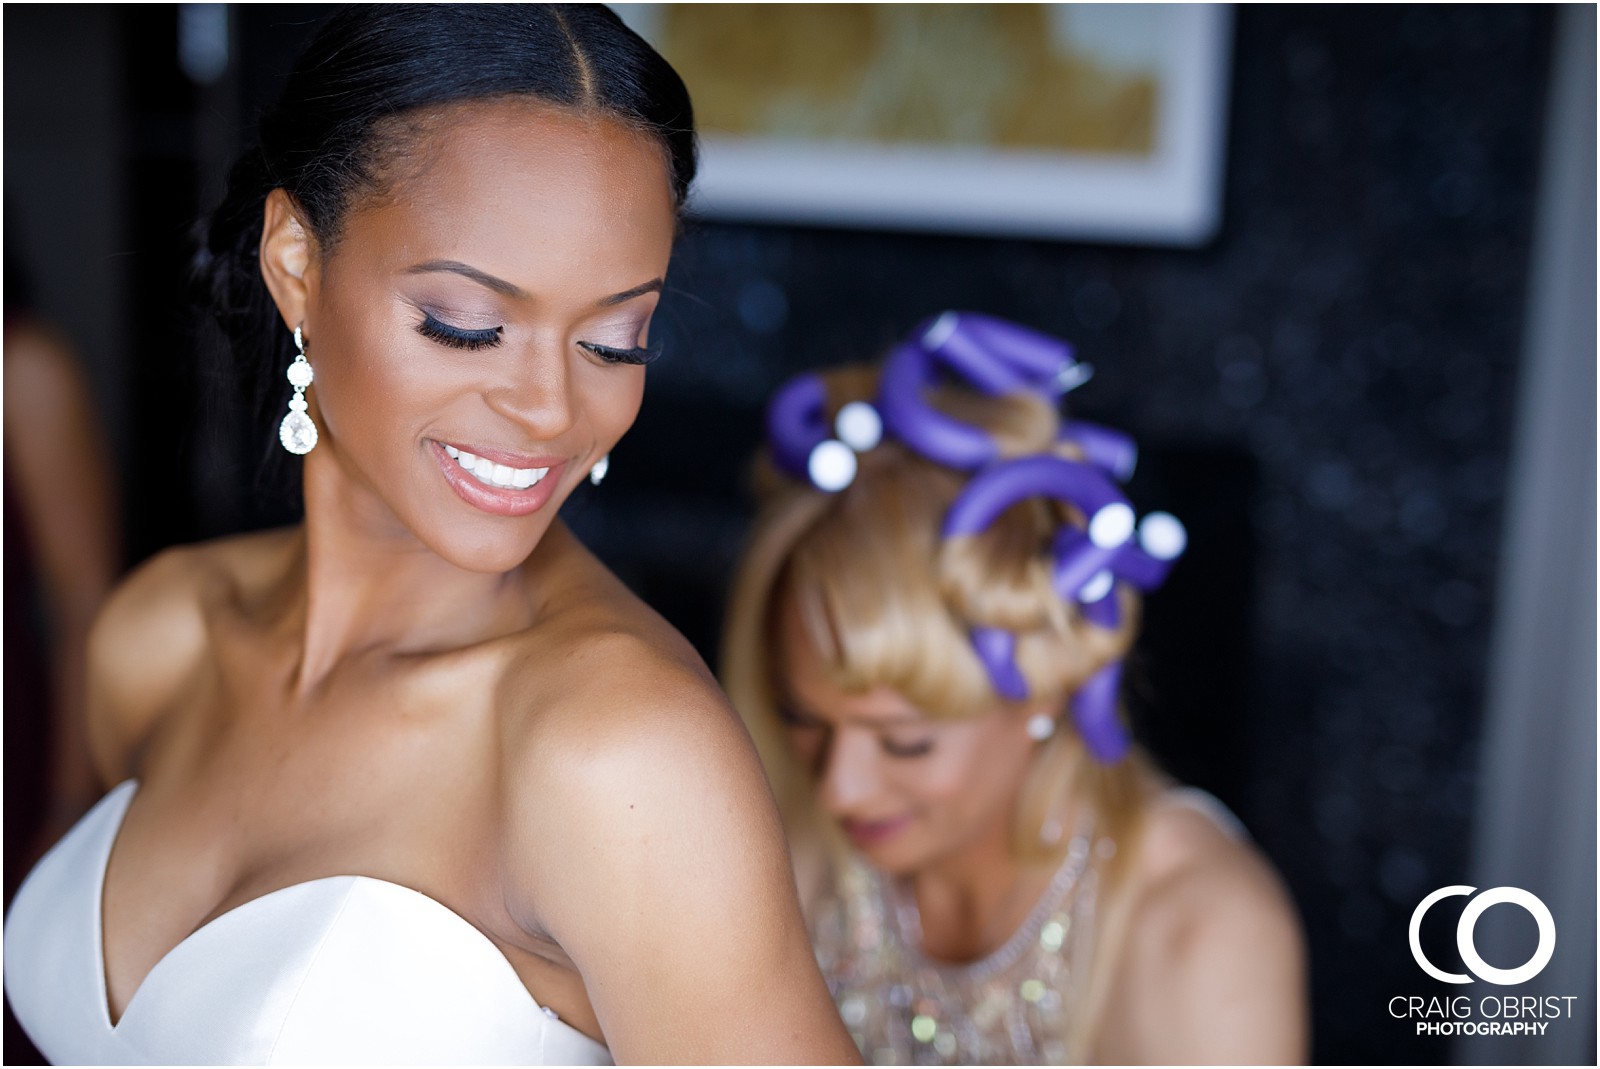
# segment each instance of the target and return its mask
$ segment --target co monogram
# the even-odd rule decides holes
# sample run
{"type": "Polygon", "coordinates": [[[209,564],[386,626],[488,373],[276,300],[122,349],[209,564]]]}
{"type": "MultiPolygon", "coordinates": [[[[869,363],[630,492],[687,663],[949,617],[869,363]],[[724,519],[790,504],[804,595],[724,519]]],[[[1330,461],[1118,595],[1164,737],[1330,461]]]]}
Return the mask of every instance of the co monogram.
{"type": "MultiPolygon", "coordinates": [[[[1556,933],[1552,915],[1541,899],[1518,887],[1502,886],[1486,890],[1470,901],[1464,909],[1457,927],[1457,945],[1462,960],[1475,977],[1491,983],[1506,986],[1524,983],[1538,975],[1550,961],[1555,948],[1556,933]],[[1475,927],[1478,920],[1489,907],[1502,903],[1515,904],[1526,910],[1534,919],[1538,928],[1537,948],[1529,961],[1515,969],[1501,969],[1490,965],[1478,954],[1474,942],[1475,927]]],[[[1410,949],[1419,967],[1437,980],[1455,984],[1471,983],[1473,978],[1463,974],[1446,972],[1433,965],[1425,956],[1420,946],[1419,933],[1423,916],[1432,905],[1445,897],[1473,895],[1477,888],[1464,885],[1451,885],[1436,890],[1422,900],[1412,914],[1409,927],[1410,949]]]]}

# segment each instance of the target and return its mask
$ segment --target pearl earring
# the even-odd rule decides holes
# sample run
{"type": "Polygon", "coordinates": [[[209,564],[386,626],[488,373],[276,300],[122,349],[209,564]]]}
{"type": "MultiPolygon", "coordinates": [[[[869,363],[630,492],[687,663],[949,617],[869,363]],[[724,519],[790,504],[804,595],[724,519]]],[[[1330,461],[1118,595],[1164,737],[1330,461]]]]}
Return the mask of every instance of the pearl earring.
{"type": "Polygon", "coordinates": [[[318,439],[317,427],[307,414],[308,405],[304,396],[306,388],[310,386],[314,378],[313,370],[307,359],[301,326],[296,326],[293,333],[297,354],[287,370],[287,377],[295,392],[288,404],[289,412],[280,423],[280,443],[291,454],[306,455],[316,446],[318,439]]]}
{"type": "Polygon", "coordinates": [[[1051,737],[1056,729],[1056,719],[1052,716],[1043,712],[1034,714],[1027,719],[1026,730],[1030,738],[1036,741],[1043,741],[1051,737]]]}
{"type": "Polygon", "coordinates": [[[609,468],[609,453],[601,457],[591,469],[588,477],[593,486],[599,486],[607,475],[609,468]]]}

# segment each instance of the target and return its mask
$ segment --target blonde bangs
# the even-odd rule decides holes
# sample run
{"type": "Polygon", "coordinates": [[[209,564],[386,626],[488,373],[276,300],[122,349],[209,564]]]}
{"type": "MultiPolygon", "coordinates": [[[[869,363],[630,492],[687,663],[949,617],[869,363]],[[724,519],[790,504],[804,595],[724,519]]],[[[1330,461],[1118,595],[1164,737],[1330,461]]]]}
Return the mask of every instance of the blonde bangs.
{"type": "Polygon", "coordinates": [[[993,705],[993,690],[965,632],[946,606],[938,576],[938,532],[944,508],[961,484],[954,474],[903,454],[864,467],[858,481],[794,548],[779,597],[795,597],[814,643],[839,689],[860,693],[882,686],[895,690],[932,719],[970,718],[993,705]]]}

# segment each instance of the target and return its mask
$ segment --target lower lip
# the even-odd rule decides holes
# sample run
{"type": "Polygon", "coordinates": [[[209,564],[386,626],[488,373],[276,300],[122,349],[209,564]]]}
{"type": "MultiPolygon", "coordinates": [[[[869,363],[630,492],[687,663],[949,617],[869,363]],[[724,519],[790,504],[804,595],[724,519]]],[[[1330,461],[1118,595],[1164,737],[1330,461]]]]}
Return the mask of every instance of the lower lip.
{"type": "Polygon", "coordinates": [[[493,487],[480,482],[464,470],[445,450],[441,443],[430,440],[429,444],[448,484],[462,500],[482,511],[496,515],[514,517],[527,515],[536,511],[546,504],[553,495],[565,468],[565,462],[552,466],[538,483],[523,489],[493,487]]]}
{"type": "Polygon", "coordinates": [[[869,822],[847,821],[841,822],[841,828],[849,839],[859,848],[867,848],[884,844],[904,831],[912,823],[912,817],[904,816],[893,820],[878,822],[869,822]]]}

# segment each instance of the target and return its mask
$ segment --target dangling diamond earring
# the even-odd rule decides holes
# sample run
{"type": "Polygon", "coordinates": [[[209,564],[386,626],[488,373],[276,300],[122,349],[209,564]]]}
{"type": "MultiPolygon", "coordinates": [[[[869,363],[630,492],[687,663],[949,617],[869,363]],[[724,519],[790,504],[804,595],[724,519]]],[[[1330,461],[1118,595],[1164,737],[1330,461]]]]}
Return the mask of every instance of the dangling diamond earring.
{"type": "Polygon", "coordinates": [[[609,468],[609,453],[601,457],[591,469],[588,477],[593,486],[599,486],[607,475],[609,468]]]}
{"type": "Polygon", "coordinates": [[[280,443],[291,454],[306,455],[316,446],[318,439],[317,427],[307,414],[308,405],[304,397],[305,389],[312,384],[314,377],[313,369],[307,360],[301,327],[296,325],[293,335],[298,354],[287,370],[287,377],[294,389],[294,395],[288,403],[289,412],[280,423],[280,443]]]}
{"type": "Polygon", "coordinates": [[[1026,731],[1030,738],[1036,741],[1043,741],[1049,739],[1054,733],[1056,729],[1056,719],[1050,715],[1040,712],[1029,717],[1026,724],[1026,731]]]}

